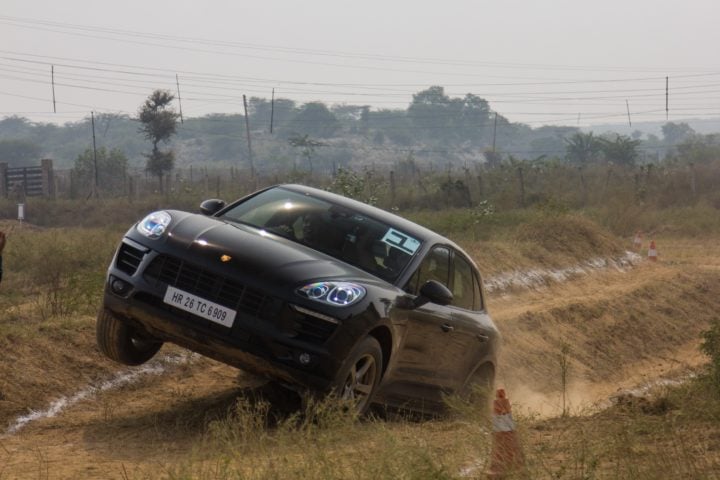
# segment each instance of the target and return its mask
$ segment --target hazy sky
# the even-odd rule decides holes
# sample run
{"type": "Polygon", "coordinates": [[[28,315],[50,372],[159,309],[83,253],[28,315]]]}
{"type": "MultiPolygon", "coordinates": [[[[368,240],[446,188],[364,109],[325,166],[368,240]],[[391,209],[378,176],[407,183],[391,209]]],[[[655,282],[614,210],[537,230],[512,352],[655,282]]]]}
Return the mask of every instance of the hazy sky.
{"type": "Polygon", "coordinates": [[[73,0],[0,0],[0,117],[17,114],[37,121],[74,122],[94,111],[134,114],[146,96],[157,87],[176,91],[175,74],[179,75],[183,114],[187,116],[242,112],[242,95],[269,97],[274,87],[278,96],[302,102],[321,100],[327,103],[370,105],[374,108],[406,108],[415,92],[439,84],[453,97],[471,92],[489,100],[492,108],[511,119],[537,126],[547,123],[577,125],[627,121],[627,100],[634,122],[665,119],[665,76],[670,76],[670,121],[720,115],[720,66],[717,54],[720,43],[720,1],[607,0],[596,2],[577,0],[522,0],[417,2],[404,0],[314,1],[127,0],[120,2],[73,0]],[[53,113],[50,67],[55,69],[57,113],[53,113]]]}

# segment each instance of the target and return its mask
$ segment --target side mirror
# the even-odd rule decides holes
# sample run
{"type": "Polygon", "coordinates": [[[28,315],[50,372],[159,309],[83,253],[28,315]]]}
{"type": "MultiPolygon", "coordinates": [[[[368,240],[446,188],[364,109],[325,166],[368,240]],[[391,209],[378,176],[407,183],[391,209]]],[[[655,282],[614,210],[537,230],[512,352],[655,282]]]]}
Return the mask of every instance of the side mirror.
{"type": "Polygon", "coordinates": [[[423,298],[433,303],[440,305],[449,305],[453,300],[453,295],[447,287],[440,283],[434,280],[428,280],[420,289],[420,294],[418,298],[423,298]]]}
{"type": "Polygon", "coordinates": [[[200,206],[200,210],[202,214],[208,216],[212,216],[223,208],[224,208],[226,204],[225,201],[218,199],[209,199],[202,202],[200,206]]]}
{"type": "Polygon", "coordinates": [[[410,295],[399,297],[397,304],[399,308],[413,310],[429,302],[441,305],[447,305],[451,303],[454,297],[447,287],[440,283],[434,280],[428,280],[421,288],[418,296],[414,298],[410,295]]]}

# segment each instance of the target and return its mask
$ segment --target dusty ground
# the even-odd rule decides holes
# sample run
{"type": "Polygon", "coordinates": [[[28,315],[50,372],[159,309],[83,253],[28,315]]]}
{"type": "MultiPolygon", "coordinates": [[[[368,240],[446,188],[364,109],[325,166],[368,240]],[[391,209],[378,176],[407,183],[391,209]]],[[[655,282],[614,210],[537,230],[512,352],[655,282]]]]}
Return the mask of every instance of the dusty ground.
{"type": "MultiPolygon", "coordinates": [[[[627,271],[608,270],[536,290],[494,295],[489,301],[492,314],[504,337],[499,383],[506,386],[516,407],[548,414],[557,413],[561,407],[559,357],[565,344],[569,361],[569,407],[577,411],[603,403],[620,389],[638,387],[663,378],[677,378],[706,361],[698,352],[698,335],[720,308],[720,259],[707,254],[717,243],[717,239],[677,239],[658,245],[662,260],[656,264],[645,262],[627,271]]],[[[202,358],[183,356],[170,362],[159,362],[165,373],[143,375],[137,382],[89,396],[53,417],[33,422],[13,434],[0,437],[0,478],[138,478],[142,473],[179,460],[195,447],[208,417],[222,416],[238,395],[248,394],[256,379],[240,376],[236,370],[202,358]]],[[[85,348],[88,362],[97,355],[92,346],[92,336],[86,331],[77,348],[85,348]]],[[[41,403],[46,405],[61,393],[45,392],[41,403]]],[[[46,375],[52,375],[52,364],[47,365],[46,375]]],[[[105,363],[100,372],[110,374],[105,363]]],[[[162,351],[178,354],[177,348],[162,351]]]]}

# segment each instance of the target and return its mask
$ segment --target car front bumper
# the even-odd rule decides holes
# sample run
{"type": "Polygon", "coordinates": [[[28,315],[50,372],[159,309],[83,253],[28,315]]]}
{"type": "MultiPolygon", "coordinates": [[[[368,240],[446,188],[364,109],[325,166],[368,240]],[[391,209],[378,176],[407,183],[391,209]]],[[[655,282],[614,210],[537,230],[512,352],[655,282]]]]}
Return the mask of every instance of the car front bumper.
{"type": "MultiPolygon", "coordinates": [[[[108,271],[103,306],[124,321],[160,340],[176,344],[206,356],[251,372],[288,383],[317,390],[326,390],[330,388],[345,355],[353,346],[356,335],[352,328],[343,329],[341,322],[334,323],[322,319],[322,313],[314,316],[310,310],[269,295],[262,295],[259,289],[244,286],[236,304],[227,306],[238,311],[233,325],[229,328],[168,305],[163,300],[168,284],[187,289],[194,288],[182,283],[183,273],[172,270],[173,276],[162,272],[166,267],[155,268],[157,264],[169,255],[152,250],[126,238],[119,249],[108,271]],[[128,267],[128,250],[136,257],[128,267]]],[[[206,277],[214,284],[212,291],[228,290],[212,272],[200,269],[184,275],[196,279],[206,277]]],[[[230,304],[229,295],[221,293],[220,298],[208,298],[230,304]]]]}

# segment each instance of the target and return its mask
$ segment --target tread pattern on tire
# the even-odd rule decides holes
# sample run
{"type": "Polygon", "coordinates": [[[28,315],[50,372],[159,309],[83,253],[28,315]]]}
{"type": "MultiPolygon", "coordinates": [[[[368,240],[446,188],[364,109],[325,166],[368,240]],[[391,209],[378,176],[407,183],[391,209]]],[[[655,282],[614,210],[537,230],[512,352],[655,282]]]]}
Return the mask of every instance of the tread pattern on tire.
{"type": "Polygon", "coordinates": [[[117,362],[125,365],[134,366],[142,364],[149,360],[155,355],[162,345],[162,342],[148,344],[148,348],[139,348],[133,341],[133,329],[106,309],[102,309],[98,312],[96,327],[96,336],[99,349],[109,358],[117,362]]]}

